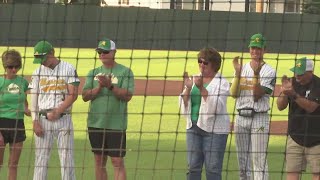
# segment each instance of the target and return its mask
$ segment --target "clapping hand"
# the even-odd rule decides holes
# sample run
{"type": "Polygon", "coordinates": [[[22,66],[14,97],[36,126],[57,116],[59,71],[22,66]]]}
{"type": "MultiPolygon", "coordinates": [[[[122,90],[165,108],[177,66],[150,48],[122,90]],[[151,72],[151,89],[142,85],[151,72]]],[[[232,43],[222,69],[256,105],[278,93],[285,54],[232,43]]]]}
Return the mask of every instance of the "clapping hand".
{"type": "Polygon", "coordinates": [[[193,80],[191,76],[191,79],[188,74],[188,72],[184,72],[183,79],[184,77],[184,84],[186,88],[191,89],[193,84],[193,80]]]}
{"type": "Polygon", "coordinates": [[[234,57],[233,61],[233,65],[235,72],[236,77],[240,77],[242,67],[243,59],[241,58],[239,63],[239,58],[241,57],[237,56],[235,57],[234,57]]]}
{"type": "Polygon", "coordinates": [[[199,88],[200,91],[203,87],[203,78],[202,74],[200,76],[196,76],[194,77],[194,81],[195,85],[199,88]]]}
{"type": "Polygon", "coordinates": [[[106,76],[97,76],[99,84],[103,87],[109,88],[112,84],[112,82],[111,78],[112,78],[111,74],[110,74],[106,76]]]}
{"type": "Polygon", "coordinates": [[[293,88],[292,83],[292,79],[287,77],[285,74],[282,78],[281,83],[282,81],[281,90],[283,93],[284,94],[288,96],[292,96],[296,95],[296,93],[293,88]]]}

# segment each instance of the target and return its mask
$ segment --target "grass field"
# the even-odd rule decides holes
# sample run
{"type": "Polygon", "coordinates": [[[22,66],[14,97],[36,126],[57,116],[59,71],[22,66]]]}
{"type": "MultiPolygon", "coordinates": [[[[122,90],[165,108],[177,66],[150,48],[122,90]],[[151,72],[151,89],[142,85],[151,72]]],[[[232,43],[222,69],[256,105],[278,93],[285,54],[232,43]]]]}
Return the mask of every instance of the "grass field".
{"type": "MultiPolygon", "coordinates": [[[[185,175],[187,166],[186,161],[185,134],[185,119],[178,115],[178,106],[177,97],[145,96],[135,96],[129,104],[129,122],[127,142],[128,152],[126,158],[126,163],[128,179],[145,180],[153,179],[158,180],[174,179],[177,180],[185,179],[185,175]]],[[[151,79],[181,79],[182,71],[187,71],[191,74],[197,73],[196,52],[168,51],[126,50],[118,50],[117,57],[118,62],[131,67],[136,77],[140,79],[150,78],[151,79]]],[[[94,162],[86,132],[86,119],[88,108],[88,103],[84,103],[80,96],[73,107],[73,118],[75,133],[75,158],[77,179],[94,179],[94,162]]],[[[75,49],[64,48],[62,49],[56,49],[56,56],[60,56],[64,60],[74,64],[78,71],[79,76],[85,76],[90,69],[100,65],[99,60],[95,62],[96,56],[94,49],[83,49],[79,50],[75,49]]],[[[286,137],[282,136],[271,136],[269,145],[268,154],[270,179],[281,179],[284,175],[284,154],[286,137]]],[[[19,179],[32,179],[34,162],[34,151],[33,136],[31,128],[31,119],[26,117],[25,121],[28,137],[24,147],[19,166],[19,179]]],[[[224,179],[229,180],[238,179],[238,171],[234,141],[234,135],[230,134],[227,150],[225,155],[224,172],[224,179]]],[[[277,69],[277,76],[280,77],[284,74],[292,75],[288,68],[293,66],[295,55],[281,54],[267,54],[266,57],[267,62],[277,69]]],[[[25,62],[24,68],[19,72],[25,75],[31,75],[34,70],[38,65],[32,65],[33,48],[26,48],[12,47],[18,50],[23,54],[25,62]]],[[[222,74],[231,80],[233,74],[233,70],[231,64],[233,57],[238,55],[248,58],[248,53],[222,53],[225,60],[221,69],[222,74]]],[[[50,160],[49,169],[49,180],[60,179],[59,161],[56,149],[54,149],[50,160]]],[[[286,112],[279,112],[274,105],[271,111],[272,116],[272,120],[286,120],[286,112]]],[[[317,60],[315,72],[320,73],[319,57],[308,55],[306,56],[317,60]]],[[[234,107],[234,100],[228,99],[228,111],[232,114],[234,107]]],[[[7,167],[3,167],[0,173],[1,180],[6,176],[7,167]]],[[[276,98],[271,98],[271,104],[275,103],[276,98]]],[[[310,179],[310,175],[306,175],[303,179],[310,179]]],[[[0,53],[7,48],[1,47],[0,53]]],[[[109,177],[112,177],[112,171],[110,171],[109,177]]],[[[4,72],[1,65],[0,72],[4,72]]],[[[305,55],[298,55],[299,58],[305,55]]],[[[109,169],[112,169],[109,163],[109,169]]]]}

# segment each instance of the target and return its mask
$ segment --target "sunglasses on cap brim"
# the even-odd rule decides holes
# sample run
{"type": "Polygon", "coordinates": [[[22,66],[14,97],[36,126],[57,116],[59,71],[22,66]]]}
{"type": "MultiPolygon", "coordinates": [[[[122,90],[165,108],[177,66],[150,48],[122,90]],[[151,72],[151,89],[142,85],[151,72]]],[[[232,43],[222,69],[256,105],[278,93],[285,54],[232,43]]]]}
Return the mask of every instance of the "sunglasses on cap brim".
{"type": "Polygon", "coordinates": [[[99,55],[102,54],[108,54],[112,51],[102,50],[96,50],[99,55]]]}
{"type": "Polygon", "coordinates": [[[39,58],[43,59],[46,58],[46,55],[34,55],[34,58],[39,58]]]}

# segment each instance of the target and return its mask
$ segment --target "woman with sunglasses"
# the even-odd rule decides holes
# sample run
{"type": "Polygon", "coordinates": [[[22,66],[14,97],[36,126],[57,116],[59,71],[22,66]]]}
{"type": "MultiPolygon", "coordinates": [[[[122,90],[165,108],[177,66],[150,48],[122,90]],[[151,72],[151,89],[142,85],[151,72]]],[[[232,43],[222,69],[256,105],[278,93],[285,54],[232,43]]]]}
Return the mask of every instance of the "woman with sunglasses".
{"type": "Polygon", "coordinates": [[[22,60],[21,56],[19,52],[15,50],[6,50],[2,55],[2,64],[6,73],[0,78],[0,164],[2,167],[3,163],[4,153],[6,144],[9,143],[10,152],[8,165],[9,169],[8,179],[13,180],[17,179],[17,172],[18,164],[21,152],[23,145],[23,141],[25,141],[26,137],[24,122],[24,114],[30,116],[30,111],[28,107],[26,91],[28,90],[28,82],[22,77],[17,75],[17,73],[20,69],[22,65],[22,60]]]}
{"type": "Polygon", "coordinates": [[[187,132],[186,136],[187,148],[188,170],[187,177],[188,180],[200,180],[203,164],[205,165],[207,180],[220,180],[221,176],[224,154],[229,131],[230,131],[230,122],[226,106],[229,93],[229,82],[218,72],[221,66],[221,56],[217,50],[213,48],[203,48],[198,54],[198,66],[200,72],[196,75],[189,77],[187,72],[184,73],[184,83],[185,87],[179,98],[181,114],[185,116],[187,120],[187,132]]]}

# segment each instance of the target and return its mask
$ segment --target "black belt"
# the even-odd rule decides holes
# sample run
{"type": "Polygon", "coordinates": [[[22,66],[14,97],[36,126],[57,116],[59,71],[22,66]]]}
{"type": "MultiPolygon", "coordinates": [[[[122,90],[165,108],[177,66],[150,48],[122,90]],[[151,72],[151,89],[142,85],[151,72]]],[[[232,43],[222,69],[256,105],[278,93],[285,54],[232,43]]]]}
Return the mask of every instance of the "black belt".
{"type": "MultiPolygon", "coordinates": [[[[51,111],[52,111],[52,109],[48,109],[46,110],[41,110],[39,111],[39,115],[44,116],[45,116],[46,119],[48,119],[47,114],[48,113],[51,111]]],[[[60,118],[64,116],[64,115],[71,114],[69,113],[64,113],[66,112],[60,114],[60,118]]]]}
{"type": "Polygon", "coordinates": [[[239,115],[241,116],[248,117],[252,117],[255,115],[253,114],[263,113],[267,113],[267,111],[265,112],[257,112],[253,110],[255,109],[248,108],[246,109],[238,109],[239,115]]]}

